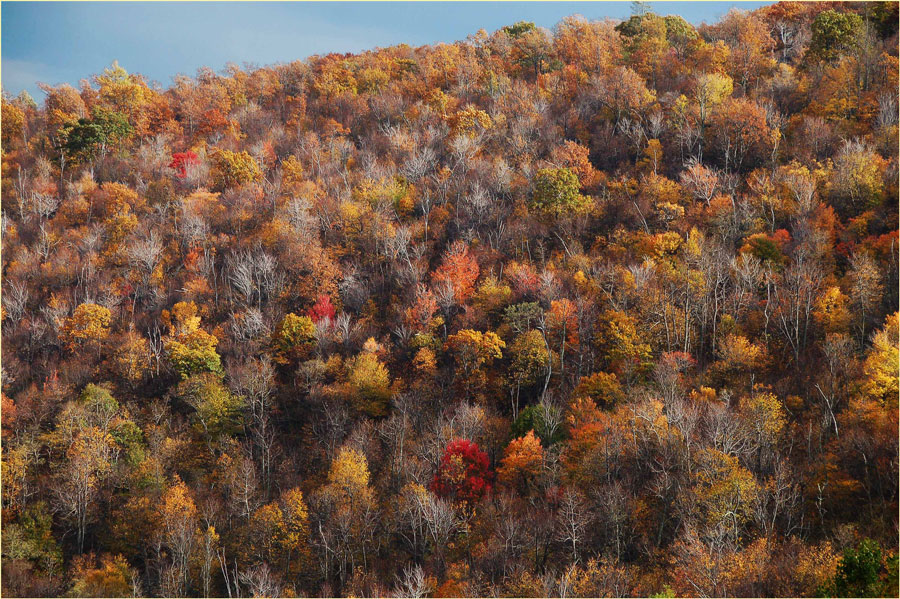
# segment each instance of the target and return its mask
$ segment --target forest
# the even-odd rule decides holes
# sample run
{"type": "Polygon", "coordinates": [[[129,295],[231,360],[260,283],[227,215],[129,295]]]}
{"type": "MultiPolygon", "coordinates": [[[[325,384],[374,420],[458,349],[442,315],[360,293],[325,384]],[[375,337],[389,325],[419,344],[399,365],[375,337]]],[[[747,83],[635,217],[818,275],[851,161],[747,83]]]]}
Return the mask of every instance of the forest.
{"type": "Polygon", "coordinates": [[[781,2],[698,25],[637,5],[627,21],[567,17],[548,30],[523,21],[453,43],[318,56],[272,66],[234,65],[174,76],[167,88],[114,63],[78,86],[40,84],[46,98],[2,95],[2,590],[3,596],[563,597],[898,596],[898,3],[781,2]]]}

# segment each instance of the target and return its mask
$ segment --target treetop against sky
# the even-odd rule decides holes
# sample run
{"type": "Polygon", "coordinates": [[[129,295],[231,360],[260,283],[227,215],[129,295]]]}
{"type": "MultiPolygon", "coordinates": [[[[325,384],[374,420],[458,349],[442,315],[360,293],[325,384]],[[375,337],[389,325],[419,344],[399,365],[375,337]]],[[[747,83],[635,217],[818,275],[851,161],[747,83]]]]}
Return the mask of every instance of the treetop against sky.
{"type": "MultiPolygon", "coordinates": [[[[36,82],[51,84],[68,83],[76,87],[81,79],[98,72],[115,59],[130,72],[137,72],[168,87],[176,73],[192,75],[201,65],[220,69],[230,62],[265,65],[302,59],[315,54],[354,52],[399,44],[422,45],[461,40],[483,28],[489,32],[522,19],[550,29],[565,16],[578,13],[589,19],[626,19],[632,11],[632,2],[482,2],[461,4],[446,2],[94,2],[5,2],[2,6],[2,89],[15,96],[24,89],[39,101],[43,96],[36,82]]],[[[734,6],[750,11],[769,2],[713,2],[647,2],[647,7],[660,14],[676,14],[695,24],[714,22],[734,6]]]]}

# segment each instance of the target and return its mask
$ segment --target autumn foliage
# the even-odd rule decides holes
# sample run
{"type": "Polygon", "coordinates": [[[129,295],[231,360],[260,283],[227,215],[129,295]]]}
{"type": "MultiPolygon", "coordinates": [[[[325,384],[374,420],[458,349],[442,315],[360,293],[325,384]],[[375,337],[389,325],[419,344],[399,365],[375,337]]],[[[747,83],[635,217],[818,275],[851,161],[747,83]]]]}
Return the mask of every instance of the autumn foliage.
{"type": "Polygon", "coordinates": [[[204,68],[163,88],[115,63],[76,87],[42,85],[43,99],[2,94],[2,245],[2,595],[7,596],[897,596],[898,470],[898,70],[897,3],[780,2],[697,25],[639,4],[623,21],[569,16],[549,29],[525,21],[433,46],[400,45],[353,54],[326,54],[266,67],[204,68]]]}
{"type": "Polygon", "coordinates": [[[441,458],[439,467],[430,486],[431,490],[441,497],[465,504],[474,504],[492,489],[493,473],[490,469],[487,454],[480,450],[477,444],[467,439],[459,439],[450,443],[445,450],[441,458]]]}

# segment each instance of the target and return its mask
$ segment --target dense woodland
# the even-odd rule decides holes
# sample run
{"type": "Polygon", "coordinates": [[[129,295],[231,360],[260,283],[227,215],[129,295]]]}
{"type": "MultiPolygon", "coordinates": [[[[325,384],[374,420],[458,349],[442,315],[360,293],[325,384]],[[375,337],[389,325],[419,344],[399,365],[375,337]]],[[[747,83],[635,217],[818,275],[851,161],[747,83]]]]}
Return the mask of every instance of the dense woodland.
{"type": "Polygon", "coordinates": [[[268,67],[205,68],[164,88],[115,64],[79,86],[45,86],[42,107],[25,94],[2,100],[2,591],[4,595],[147,596],[897,596],[898,513],[898,15],[896,3],[781,3],[698,26],[639,7],[627,22],[565,18],[551,31],[523,22],[451,44],[324,56],[268,67]]]}

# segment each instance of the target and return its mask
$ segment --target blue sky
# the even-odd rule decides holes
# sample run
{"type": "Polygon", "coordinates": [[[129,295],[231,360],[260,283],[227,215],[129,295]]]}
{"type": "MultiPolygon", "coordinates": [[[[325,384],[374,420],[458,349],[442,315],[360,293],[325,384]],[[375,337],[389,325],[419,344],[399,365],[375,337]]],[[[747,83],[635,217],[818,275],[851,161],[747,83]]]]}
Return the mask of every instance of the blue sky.
{"type": "MultiPolygon", "coordinates": [[[[404,43],[415,46],[460,40],[482,28],[489,32],[523,19],[550,28],[565,16],[578,13],[590,19],[627,17],[631,11],[631,2],[398,2],[72,2],[2,2],[2,89],[14,95],[25,89],[40,102],[44,97],[35,84],[39,81],[53,85],[66,82],[76,86],[81,79],[99,72],[115,59],[130,72],[139,72],[167,87],[177,73],[192,75],[203,65],[220,71],[227,63],[267,65],[332,52],[352,52],[404,43]]],[[[693,23],[713,22],[734,6],[750,10],[770,2],[651,2],[650,9],[659,14],[679,14],[693,23]]]]}

